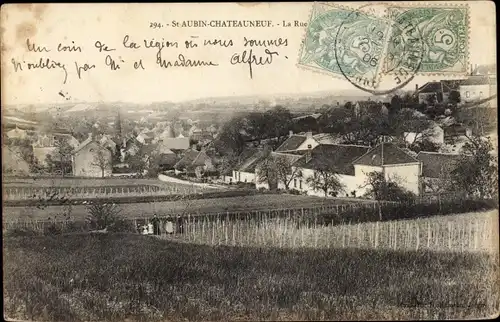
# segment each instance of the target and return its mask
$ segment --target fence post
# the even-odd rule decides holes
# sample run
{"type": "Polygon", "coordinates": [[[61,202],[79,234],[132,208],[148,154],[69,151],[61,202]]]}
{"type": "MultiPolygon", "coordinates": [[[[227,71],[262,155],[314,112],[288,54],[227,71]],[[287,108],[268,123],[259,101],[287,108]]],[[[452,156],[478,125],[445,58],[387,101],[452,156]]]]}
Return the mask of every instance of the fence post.
{"type": "Polygon", "coordinates": [[[450,221],[448,221],[448,250],[451,250],[452,234],[452,222],[450,221]]]}
{"type": "Polygon", "coordinates": [[[417,252],[419,250],[420,240],[420,238],[419,223],[417,220],[416,225],[416,248],[417,252]]]}

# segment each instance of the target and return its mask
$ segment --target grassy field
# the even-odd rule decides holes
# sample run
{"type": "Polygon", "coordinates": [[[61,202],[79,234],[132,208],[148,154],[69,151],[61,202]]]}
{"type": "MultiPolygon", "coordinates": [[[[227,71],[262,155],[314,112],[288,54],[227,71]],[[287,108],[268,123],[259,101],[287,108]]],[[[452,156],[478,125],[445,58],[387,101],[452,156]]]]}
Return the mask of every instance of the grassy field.
{"type": "Polygon", "coordinates": [[[380,222],[374,222],[335,226],[303,225],[298,217],[273,219],[261,221],[252,217],[236,221],[209,221],[207,217],[200,220],[188,222],[184,225],[186,234],[162,235],[162,238],[178,241],[209,245],[249,246],[255,247],[264,246],[283,248],[299,248],[303,247],[316,248],[357,248],[403,250],[415,250],[424,249],[436,251],[487,251],[491,252],[498,251],[498,209],[493,211],[459,214],[416,219],[380,222]]]}
{"type": "MultiPolygon", "coordinates": [[[[311,196],[276,194],[263,194],[238,197],[234,197],[194,200],[126,204],[121,206],[122,212],[125,217],[130,218],[151,217],[155,212],[159,215],[183,212],[190,213],[203,213],[236,211],[263,210],[282,208],[295,208],[308,207],[314,205],[352,203],[352,200],[334,199],[330,198],[328,199],[311,196]]],[[[43,220],[66,211],[67,206],[50,206],[44,209],[39,209],[35,207],[3,207],[3,221],[36,219],[43,220]]],[[[78,220],[84,219],[88,214],[86,207],[82,205],[76,205],[71,207],[71,218],[78,220]]],[[[355,202],[371,202],[367,201],[359,200],[355,202]]]]}
{"type": "Polygon", "coordinates": [[[498,255],[447,253],[349,249],[293,250],[235,247],[213,247],[172,242],[144,236],[121,234],[101,234],[46,237],[4,237],[4,314],[6,318],[28,320],[61,321],[119,320],[178,321],[276,320],[453,319],[491,317],[499,312],[498,255]]]}

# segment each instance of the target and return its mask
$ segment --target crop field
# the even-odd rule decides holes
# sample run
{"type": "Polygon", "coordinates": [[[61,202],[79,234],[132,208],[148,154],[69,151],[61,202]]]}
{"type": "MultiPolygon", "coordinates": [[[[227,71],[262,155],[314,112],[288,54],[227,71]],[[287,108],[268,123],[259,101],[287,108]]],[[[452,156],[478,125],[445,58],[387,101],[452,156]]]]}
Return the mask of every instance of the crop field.
{"type": "Polygon", "coordinates": [[[82,186],[89,187],[112,186],[146,185],[159,186],[167,186],[167,184],[157,179],[122,178],[65,178],[61,177],[47,178],[19,178],[9,177],[4,179],[3,185],[6,187],[12,186],[17,187],[78,187],[82,186]]]}
{"type": "Polygon", "coordinates": [[[60,195],[70,198],[77,198],[107,196],[139,195],[150,194],[164,194],[179,193],[184,194],[195,193],[205,191],[213,191],[213,188],[200,187],[182,183],[172,182],[164,182],[157,179],[114,178],[107,178],[103,179],[93,178],[53,178],[49,179],[45,178],[30,179],[12,178],[8,178],[3,183],[4,199],[9,200],[22,200],[32,198],[33,195],[42,196],[47,193],[52,193],[56,192],[60,195]]]}
{"type": "MultiPolygon", "coordinates": [[[[356,202],[359,203],[371,203],[372,201],[366,200],[362,200],[323,198],[311,196],[279,194],[262,194],[245,196],[207,199],[138,203],[120,205],[123,216],[127,218],[133,218],[150,217],[155,213],[159,216],[170,214],[180,214],[219,213],[241,211],[251,211],[275,209],[303,208],[315,206],[345,204],[356,202]]],[[[49,206],[43,209],[39,209],[35,207],[3,207],[3,222],[21,220],[46,220],[55,216],[66,212],[70,212],[70,217],[75,220],[82,220],[89,214],[85,205],[75,205],[70,207],[66,206],[49,206]]]]}
{"type": "Polygon", "coordinates": [[[117,234],[89,234],[30,237],[3,237],[4,273],[4,315],[7,319],[57,321],[187,321],[284,320],[396,320],[461,319],[494,317],[499,310],[498,254],[416,251],[396,251],[380,249],[276,249],[272,248],[213,246],[178,243],[139,235],[117,234]]]}
{"type": "Polygon", "coordinates": [[[494,211],[471,213],[405,220],[332,226],[312,225],[302,224],[297,217],[293,218],[275,218],[261,221],[253,217],[235,221],[211,221],[205,218],[189,221],[184,224],[185,234],[163,235],[159,238],[198,244],[261,247],[286,248],[355,248],[405,250],[460,251],[482,251],[491,252],[498,251],[498,209],[494,211]]]}

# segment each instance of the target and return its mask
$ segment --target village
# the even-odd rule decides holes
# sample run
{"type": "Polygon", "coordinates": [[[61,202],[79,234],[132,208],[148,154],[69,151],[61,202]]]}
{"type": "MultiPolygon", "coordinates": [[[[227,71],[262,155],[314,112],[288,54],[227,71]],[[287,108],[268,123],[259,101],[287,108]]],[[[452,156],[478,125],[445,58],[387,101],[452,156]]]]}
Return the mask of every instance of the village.
{"type": "MultiPolygon", "coordinates": [[[[127,131],[122,126],[123,120],[120,112],[106,124],[107,128],[96,121],[87,133],[76,133],[66,129],[40,129],[32,122],[14,117],[5,116],[3,170],[13,175],[51,175],[104,178],[120,176],[161,177],[169,176],[189,182],[237,185],[256,189],[293,191],[299,194],[325,196],[366,197],[368,175],[375,171],[383,173],[386,180],[395,181],[403,189],[417,195],[457,192],[457,186],[450,182],[450,175],[457,167],[466,144],[475,138],[487,138],[496,140],[492,115],[496,108],[496,75],[486,68],[475,67],[468,78],[463,80],[429,82],[408,92],[386,98],[386,102],[373,100],[350,102],[339,102],[335,105],[321,107],[311,114],[294,115],[283,106],[271,108],[264,113],[251,112],[241,116],[235,116],[224,123],[210,122],[181,118],[173,120],[143,119],[139,122],[130,123],[127,131]]],[[[498,143],[492,140],[492,147],[498,143]]]]}

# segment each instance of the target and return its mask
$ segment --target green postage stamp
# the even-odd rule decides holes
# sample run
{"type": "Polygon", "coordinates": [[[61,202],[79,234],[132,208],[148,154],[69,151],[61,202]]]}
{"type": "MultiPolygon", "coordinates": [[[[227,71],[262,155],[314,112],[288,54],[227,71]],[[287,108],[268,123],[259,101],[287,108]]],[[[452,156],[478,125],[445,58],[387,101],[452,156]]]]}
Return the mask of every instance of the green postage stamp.
{"type": "Polygon", "coordinates": [[[388,8],[389,19],[399,25],[403,24],[415,30],[421,38],[423,46],[423,52],[418,74],[437,74],[441,73],[464,74],[468,71],[469,33],[469,14],[467,5],[450,7],[429,5],[428,7],[392,7],[388,8]]]}
{"type": "Polygon", "coordinates": [[[376,4],[378,16],[375,12],[373,4],[363,5],[355,9],[320,3],[314,3],[299,56],[298,65],[310,69],[326,72],[332,75],[345,78],[356,86],[374,90],[378,85],[382,77],[395,74],[399,84],[403,75],[408,79],[416,75],[447,74],[464,75],[468,72],[469,34],[469,9],[467,5],[446,6],[429,4],[395,4],[376,4]]]}

